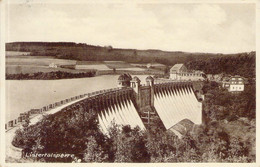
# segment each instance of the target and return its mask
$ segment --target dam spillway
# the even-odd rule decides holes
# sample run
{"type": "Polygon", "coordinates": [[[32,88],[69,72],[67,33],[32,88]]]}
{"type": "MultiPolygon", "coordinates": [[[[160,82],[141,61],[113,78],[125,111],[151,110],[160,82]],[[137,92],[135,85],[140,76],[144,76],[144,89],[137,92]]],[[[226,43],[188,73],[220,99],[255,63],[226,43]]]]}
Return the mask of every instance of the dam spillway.
{"type": "Polygon", "coordinates": [[[116,104],[112,107],[109,107],[101,111],[98,115],[98,119],[101,129],[104,133],[106,133],[113,123],[119,125],[129,125],[133,128],[137,126],[138,126],[142,129],[145,129],[145,127],[141,119],[138,114],[138,113],[133,104],[131,100],[127,99],[116,104]]]}
{"type": "Polygon", "coordinates": [[[198,102],[194,93],[191,88],[192,87],[185,87],[183,88],[171,89],[159,92],[155,95],[154,106],[166,129],[170,128],[182,120],[187,119],[192,120],[193,123],[197,124],[201,124],[202,118],[201,110],[202,108],[202,103],[198,102]]]}
{"type": "Polygon", "coordinates": [[[154,84],[154,80],[151,76],[147,77],[145,85],[141,85],[140,80],[136,77],[132,78],[131,76],[124,74],[119,77],[118,81],[118,85],[121,90],[127,89],[132,92],[126,97],[116,98],[116,102],[112,105],[101,110],[98,115],[98,120],[100,124],[101,130],[106,133],[113,123],[120,125],[129,125],[132,127],[138,126],[142,129],[146,129],[153,125],[153,120],[156,116],[161,122],[166,130],[169,129],[183,120],[187,119],[196,124],[202,124],[202,105],[201,100],[202,100],[194,90],[193,83],[191,82],[173,82],[154,84]]]}

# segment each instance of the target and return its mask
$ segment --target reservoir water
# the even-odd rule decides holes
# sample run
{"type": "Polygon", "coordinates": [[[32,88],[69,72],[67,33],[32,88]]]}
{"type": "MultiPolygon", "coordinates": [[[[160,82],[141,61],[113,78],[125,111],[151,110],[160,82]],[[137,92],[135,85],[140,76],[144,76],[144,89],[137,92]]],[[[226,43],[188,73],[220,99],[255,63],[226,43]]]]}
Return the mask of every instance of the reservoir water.
{"type": "MultiPolygon", "coordinates": [[[[31,109],[37,109],[49,104],[63,100],[74,96],[79,95],[86,93],[90,93],[98,90],[114,88],[117,87],[117,80],[119,75],[105,75],[89,78],[70,79],[54,80],[6,80],[6,107],[5,118],[6,118],[5,122],[8,122],[9,120],[16,119],[19,115],[19,114],[30,110],[31,109]]],[[[141,84],[145,84],[145,79],[148,75],[136,75],[141,79],[141,84]]]]}

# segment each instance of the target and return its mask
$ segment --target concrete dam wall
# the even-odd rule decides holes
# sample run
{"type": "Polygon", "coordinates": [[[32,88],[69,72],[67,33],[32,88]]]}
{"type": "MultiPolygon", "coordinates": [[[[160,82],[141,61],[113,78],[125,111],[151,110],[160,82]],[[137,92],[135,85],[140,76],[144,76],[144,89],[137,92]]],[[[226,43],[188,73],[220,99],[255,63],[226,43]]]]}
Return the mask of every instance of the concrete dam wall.
{"type": "MultiPolygon", "coordinates": [[[[76,112],[83,107],[86,112],[95,112],[101,129],[105,133],[107,133],[112,124],[125,125],[129,125],[132,127],[138,126],[142,129],[148,129],[155,125],[159,119],[160,124],[167,130],[173,127],[183,120],[187,119],[196,124],[202,124],[202,99],[198,91],[194,90],[194,82],[187,82],[189,81],[181,82],[165,81],[162,83],[155,83],[153,78],[150,76],[146,78],[146,84],[142,85],[140,79],[136,77],[133,78],[129,75],[123,74],[118,77],[118,88],[100,91],[84,95],[78,96],[76,101],[60,110],[59,112],[65,112],[69,110],[76,112]]],[[[44,109],[40,109],[40,113],[44,111],[44,109]]],[[[62,106],[62,103],[58,104],[62,106]]],[[[63,102],[65,103],[67,99],[63,102]]]]}
{"type": "Polygon", "coordinates": [[[136,77],[132,78],[131,76],[127,75],[121,75],[118,80],[118,86],[123,90],[129,90],[128,96],[124,97],[124,96],[115,97],[117,102],[110,106],[102,109],[98,116],[98,118],[102,131],[106,132],[113,122],[120,125],[129,125],[132,127],[138,126],[142,129],[146,129],[153,125],[154,116],[155,117],[159,118],[166,130],[170,129],[172,127],[177,124],[181,121],[187,119],[196,124],[202,124],[202,99],[199,93],[194,90],[192,82],[168,82],[164,83],[154,84],[154,79],[151,77],[147,77],[145,86],[140,84],[140,80],[136,77]]]}

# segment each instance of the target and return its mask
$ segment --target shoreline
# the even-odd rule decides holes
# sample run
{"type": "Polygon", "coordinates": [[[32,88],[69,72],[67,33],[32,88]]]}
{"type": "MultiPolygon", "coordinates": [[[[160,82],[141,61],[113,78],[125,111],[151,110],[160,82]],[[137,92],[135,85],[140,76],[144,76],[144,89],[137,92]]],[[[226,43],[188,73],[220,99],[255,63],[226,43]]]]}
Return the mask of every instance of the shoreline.
{"type": "MultiPolygon", "coordinates": [[[[36,80],[40,80],[45,81],[45,80],[49,81],[56,80],[62,80],[75,79],[88,78],[92,78],[101,76],[114,75],[112,76],[117,75],[119,75],[125,73],[129,73],[131,75],[163,75],[165,74],[161,71],[155,72],[151,72],[135,71],[118,71],[115,73],[111,72],[110,74],[110,72],[106,73],[106,72],[104,73],[100,72],[97,74],[93,76],[87,77],[80,77],[70,78],[66,78],[50,79],[29,79],[31,78],[27,79],[4,79],[9,81],[11,80],[15,80],[19,81],[26,80],[32,81],[36,80]]],[[[20,75],[18,74],[7,74],[10,75],[20,75]]],[[[26,75],[24,74],[22,73],[22,75],[26,75]]],[[[82,73],[84,73],[83,71],[82,73]]],[[[34,72],[33,74],[35,74],[34,72]]]]}

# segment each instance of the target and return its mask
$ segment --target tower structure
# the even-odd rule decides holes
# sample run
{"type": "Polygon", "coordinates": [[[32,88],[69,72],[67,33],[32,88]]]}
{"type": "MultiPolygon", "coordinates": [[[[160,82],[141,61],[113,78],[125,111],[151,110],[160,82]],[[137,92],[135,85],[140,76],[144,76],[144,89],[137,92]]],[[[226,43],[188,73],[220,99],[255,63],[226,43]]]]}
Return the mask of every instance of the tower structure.
{"type": "Polygon", "coordinates": [[[118,86],[119,88],[130,87],[130,82],[132,79],[131,75],[127,74],[121,74],[118,79],[118,86]]]}
{"type": "Polygon", "coordinates": [[[135,92],[136,93],[138,94],[140,90],[140,84],[141,82],[139,78],[135,76],[136,77],[132,77],[134,78],[130,81],[131,87],[131,89],[132,87],[135,92]]]}

